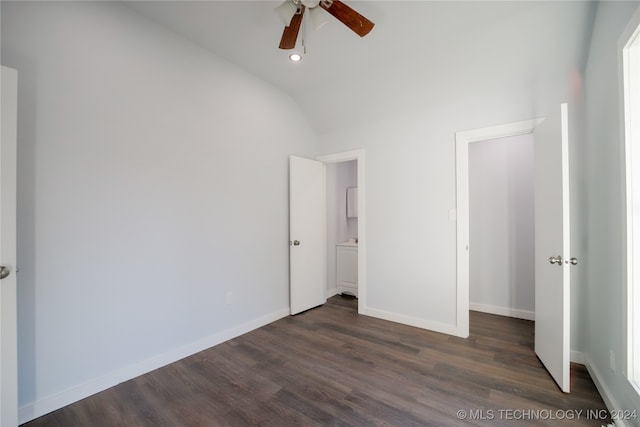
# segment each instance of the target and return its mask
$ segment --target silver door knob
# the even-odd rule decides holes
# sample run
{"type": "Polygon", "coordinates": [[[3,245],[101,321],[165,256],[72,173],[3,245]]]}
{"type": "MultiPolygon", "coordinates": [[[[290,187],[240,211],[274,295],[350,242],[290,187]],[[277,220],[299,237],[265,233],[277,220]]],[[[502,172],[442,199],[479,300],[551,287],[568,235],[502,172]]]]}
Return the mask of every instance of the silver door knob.
{"type": "Polygon", "coordinates": [[[9,276],[10,272],[10,270],[4,266],[0,266],[0,280],[5,278],[9,276]]]}
{"type": "Polygon", "coordinates": [[[577,265],[578,263],[578,261],[576,257],[573,257],[568,260],[565,261],[566,264],[577,265]]]}
{"type": "Polygon", "coordinates": [[[549,263],[552,264],[562,265],[562,256],[560,255],[556,256],[551,256],[549,259],[549,263]]]}
{"type": "Polygon", "coordinates": [[[298,246],[300,245],[300,241],[296,240],[294,240],[293,243],[294,246],[298,246]]]}

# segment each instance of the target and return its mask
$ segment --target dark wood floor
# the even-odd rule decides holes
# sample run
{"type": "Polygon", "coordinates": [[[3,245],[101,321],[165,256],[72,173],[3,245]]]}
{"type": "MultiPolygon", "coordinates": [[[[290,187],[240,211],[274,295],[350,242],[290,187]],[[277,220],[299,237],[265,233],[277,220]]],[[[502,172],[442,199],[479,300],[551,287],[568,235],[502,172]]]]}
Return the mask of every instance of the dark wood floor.
{"type": "Polygon", "coordinates": [[[356,299],[336,295],[325,305],[293,317],[287,317],[237,338],[107,390],[26,424],[30,427],[49,426],[294,426],[302,425],[367,426],[550,425],[601,425],[611,421],[587,416],[586,410],[605,409],[604,404],[585,368],[579,365],[572,366],[571,379],[572,394],[564,394],[558,389],[533,352],[533,322],[471,312],[471,336],[466,340],[355,314],[356,299]]]}

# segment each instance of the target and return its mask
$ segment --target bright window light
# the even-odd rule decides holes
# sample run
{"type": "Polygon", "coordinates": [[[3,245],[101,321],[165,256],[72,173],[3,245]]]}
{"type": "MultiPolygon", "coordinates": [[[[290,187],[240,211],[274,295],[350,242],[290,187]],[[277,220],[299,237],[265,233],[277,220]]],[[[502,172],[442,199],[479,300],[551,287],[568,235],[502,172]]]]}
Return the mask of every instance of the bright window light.
{"type": "Polygon", "coordinates": [[[628,379],[640,391],[640,25],[633,33],[623,51],[624,93],[625,139],[625,162],[626,166],[627,230],[626,236],[627,242],[627,336],[628,358],[628,379]]]}

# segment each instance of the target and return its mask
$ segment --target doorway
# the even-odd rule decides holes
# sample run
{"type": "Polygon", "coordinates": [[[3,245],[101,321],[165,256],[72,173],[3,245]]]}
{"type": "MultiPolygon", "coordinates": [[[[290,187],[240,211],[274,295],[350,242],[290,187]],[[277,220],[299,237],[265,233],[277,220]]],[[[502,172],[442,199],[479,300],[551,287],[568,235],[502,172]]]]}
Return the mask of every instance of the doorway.
{"type": "Polygon", "coordinates": [[[357,207],[357,265],[355,269],[357,273],[357,284],[352,284],[358,296],[357,305],[359,314],[363,314],[366,309],[366,229],[365,176],[364,149],[322,156],[314,160],[291,155],[289,159],[289,199],[290,215],[289,219],[290,267],[290,314],[294,315],[323,304],[327,301],[327,280],[326,185],[326,165],[355,160],[357,167],[356,171],[358,190],[352,197],[357,207]]]}
{"type": "Polygon", "coordinates": [[[469,291],[469,310],[534,321],[535,293],[534,252],[534,142],[532,133],[514,136],[473,142],[469,144],[469,268],[470,272],[469,291]]]}
{"type": "Polygon", "coordinates": [[[570,390],[570,268],[578,263],[577,258],[571,256],[570,249],[569,132],[569,116],[567,103],[561,103],[558,108],[552,108],[546,118],[519,122],[456,133],[457,269],[457,335],[467,338],[469,334],[469,144],[478,141],[533,133],[535,138],[534,151],[534,214],[535,334],[534,351],[558,385],[567,394],[570,390]]]}
{"type": "Polygon", "coordinates": [[[327,296],[332,302],[355,309],[357,302],[353,300],[358,297],[358,215],[357,194],[358,190],[357,173],[357,160],[348,161],[325,164],[326,204],[326,251],[327,255],[326,288],[327,296]]]}
{"type": "Polygon", "coordinates": [[[475,142],[522,135],[533,134],[535,127],[542,123],[543,119],[534,119],[456,133],[456,196],[457,215],[456,230],[456,241],[457,251],[456,255],[457,271],[457,313],[456,326],[457,336],[465,338],[469,337],[469,230],[469,145],[475,142]]]}
{"type": "Polygon", "coordinates": [[[365,183],[365,164],[364,149],[321,156],[316,159],[325,164],[326,204],[325,229],[326,233],[325,243],[326,251],[325,265],[326,277],[325,282],[327,297],[344,294],[346,298],[357,298],[357,312],[362,314],[366,306],[366,245],[365,226],[366,222],[365,183]]]}

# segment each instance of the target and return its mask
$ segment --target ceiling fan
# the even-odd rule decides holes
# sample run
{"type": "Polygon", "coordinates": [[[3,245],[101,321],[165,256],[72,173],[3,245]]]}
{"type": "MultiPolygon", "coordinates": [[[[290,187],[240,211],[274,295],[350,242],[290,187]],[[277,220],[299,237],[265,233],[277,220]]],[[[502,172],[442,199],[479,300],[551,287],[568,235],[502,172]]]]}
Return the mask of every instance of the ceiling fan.
{"type": "Polygon", "coordinates": [[[286,0],[281,4],[275,10],[285,24],[285,26],[279,46],[280,49],[294,49],[304,13],[307,8],[309,11],[309,16],[315,29],[320,28],[326,21],[322,11],[319,9],[323,9],[333,16],[361,37],[363,37],[369,33],[375,24],[339,0],[286,0]]]}

